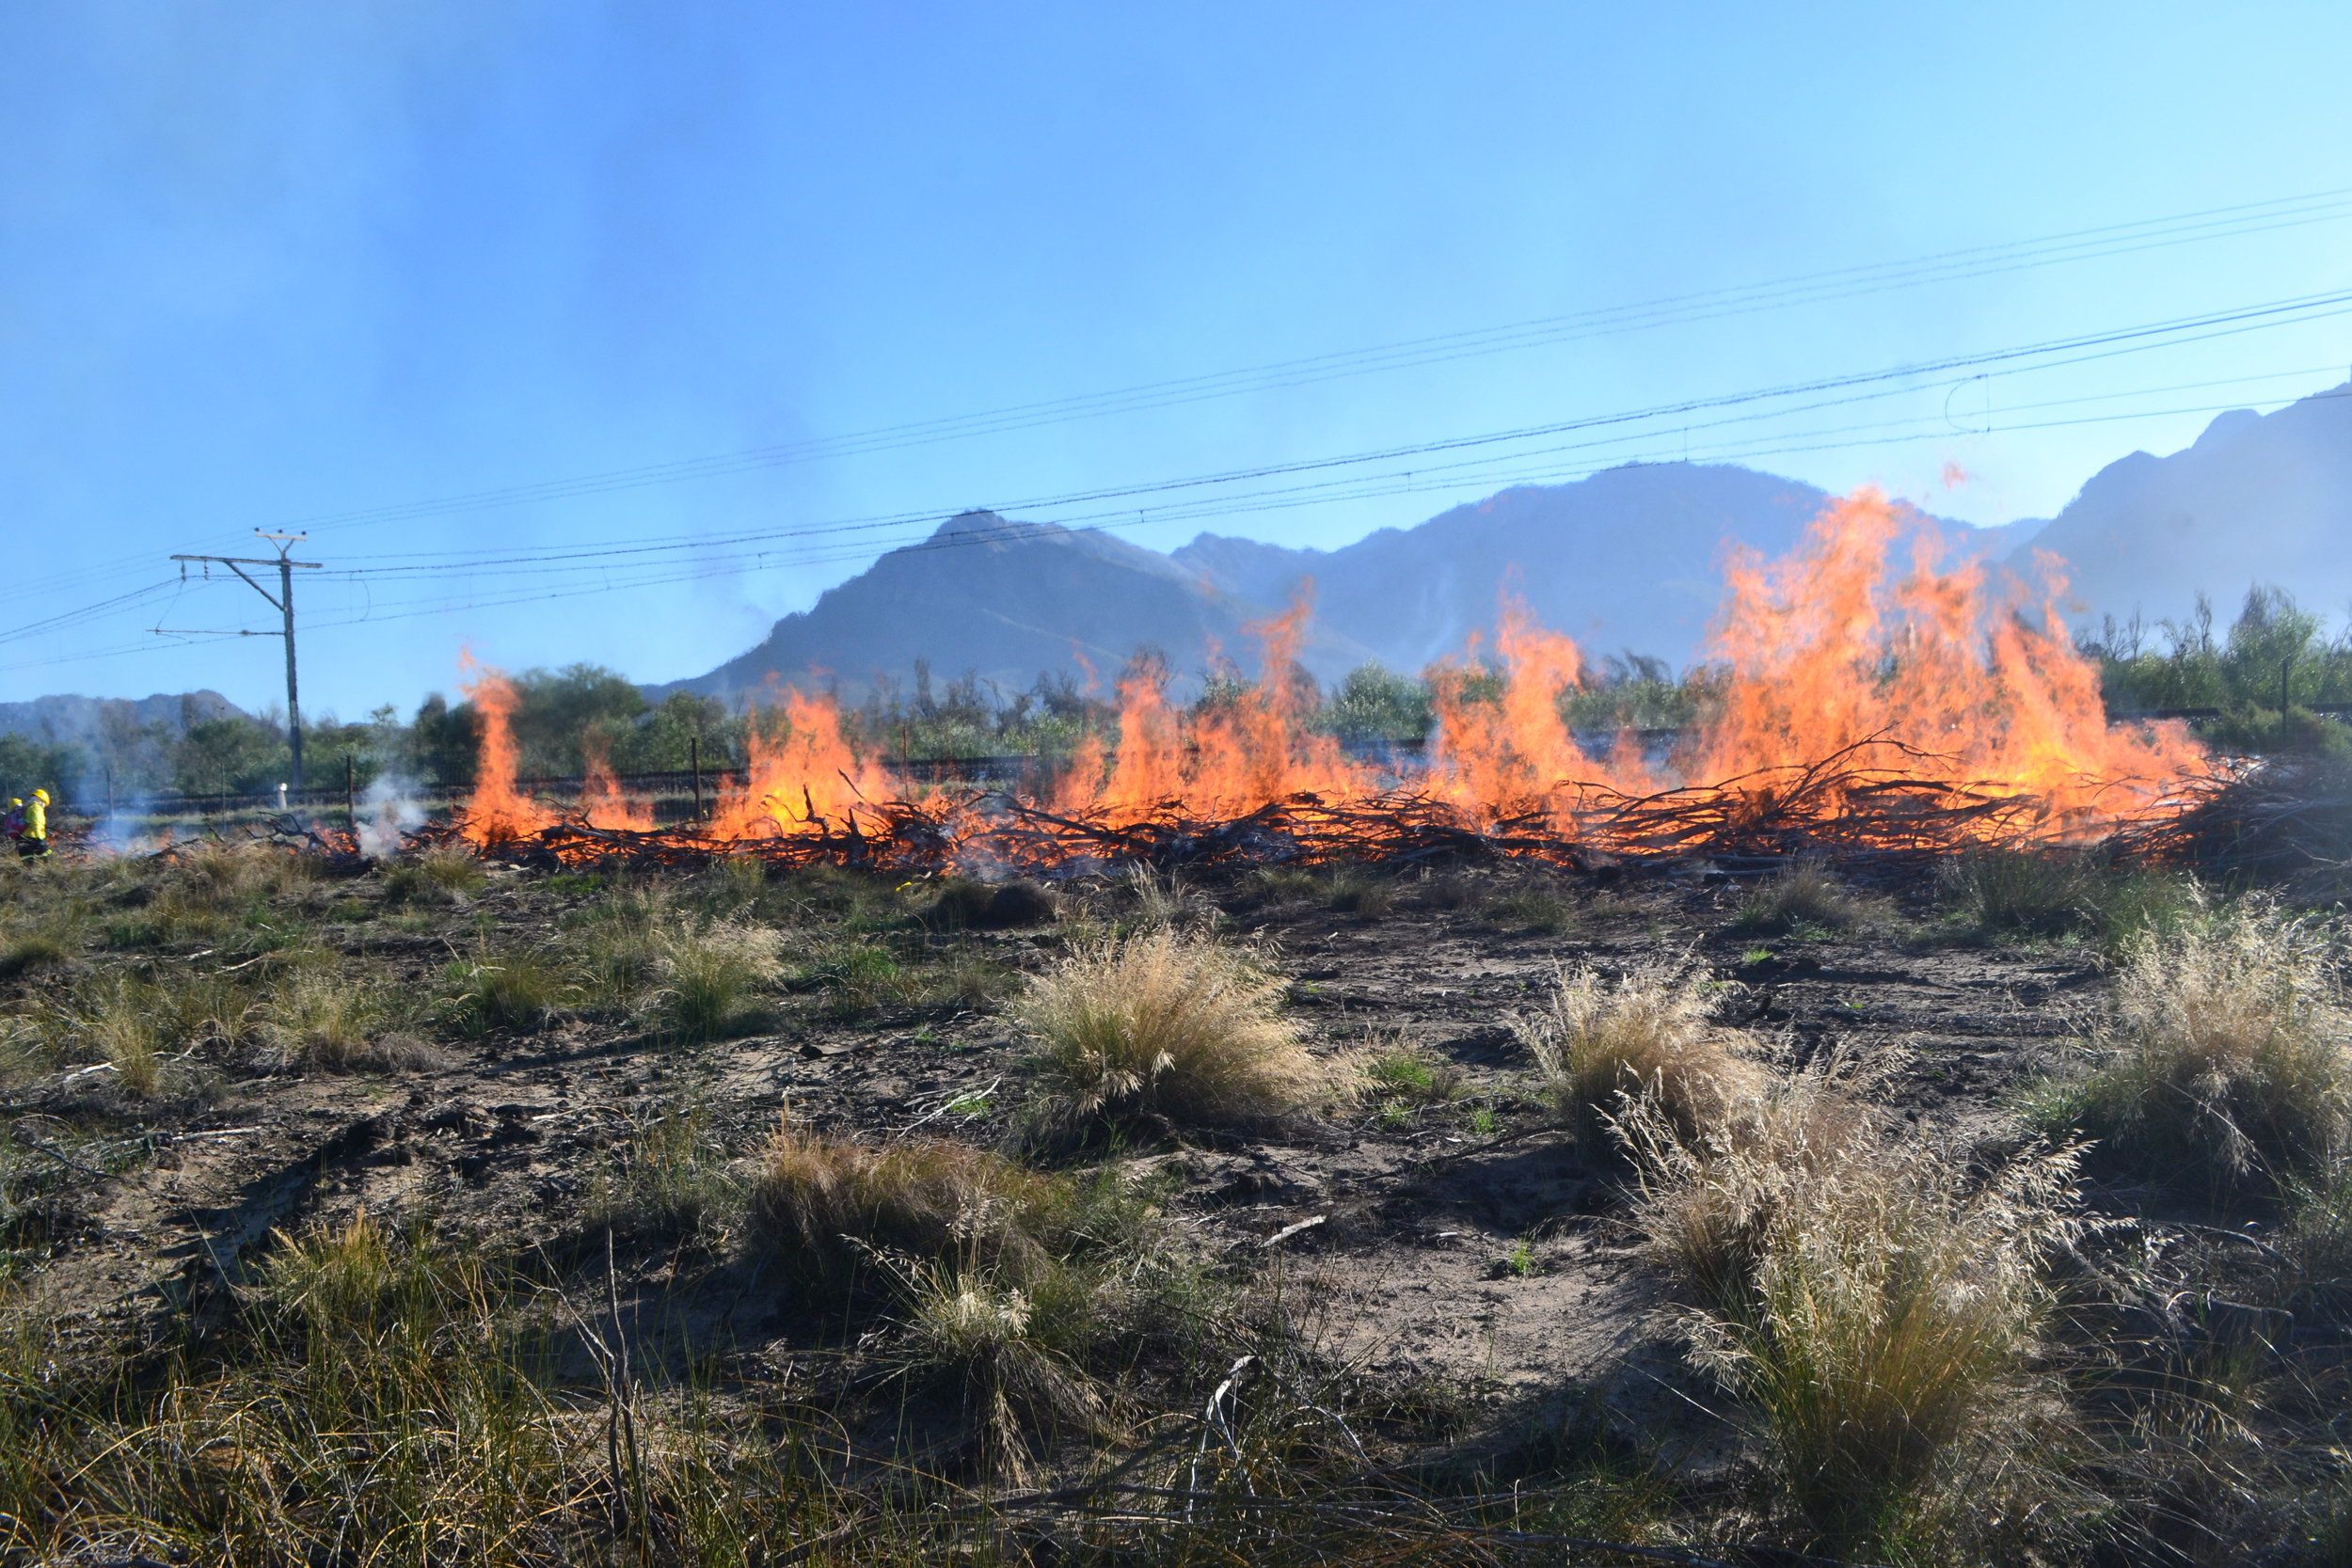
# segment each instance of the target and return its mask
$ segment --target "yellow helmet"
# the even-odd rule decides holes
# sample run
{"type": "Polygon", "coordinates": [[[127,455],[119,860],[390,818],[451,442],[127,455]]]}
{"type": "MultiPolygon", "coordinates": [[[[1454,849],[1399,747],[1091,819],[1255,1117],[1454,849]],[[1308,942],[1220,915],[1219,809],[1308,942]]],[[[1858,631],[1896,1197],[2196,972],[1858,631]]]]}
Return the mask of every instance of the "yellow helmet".
{"type": "Polygon", "coordinates": [[[20,798],[11,798],[9,804],[11,808],[21,807],[25,802],[20,798]]]}
{"type": "Polygon", "coordinates": [[[48,792],[45,788],[37,788],[34,792],[33,799],[44,804],[49,803],[51,799],[48,792]]]}

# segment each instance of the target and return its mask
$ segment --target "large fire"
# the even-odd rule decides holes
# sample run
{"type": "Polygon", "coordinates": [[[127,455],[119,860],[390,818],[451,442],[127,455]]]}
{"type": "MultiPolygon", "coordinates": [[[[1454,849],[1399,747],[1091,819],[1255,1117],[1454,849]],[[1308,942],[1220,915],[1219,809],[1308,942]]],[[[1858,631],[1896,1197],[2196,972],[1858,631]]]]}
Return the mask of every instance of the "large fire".
{"type": "MultiPolygon", "coordinates": [[[[1049,867],[1102,858],[1259,853],[1309,859],[1470,844],[1553,859],[1727,847],[1943,848],[1994,839],[2061,843],[2151,820],[2216,771],[2180,725],[2110,726],[2099,697],[2097,666],[2072,644],[2053,603],[2028,604],[1978,563],[1946,568],[1923,543],[1905,565],[1890,561],[1903,520],[1898,508],[1868,488],[1830,504],[1785,561],[1735,552],[1709,650],[1709,707],[1663,756],[1629,733],[1589,750],[1568,728],[1561,700],[1585,678],[1581,653],[1506,593],[1491,648],[1430,672],[1437,717],[1423,764],[1406,768],[1362,760],[1311,727],[1317,694],[1295,671],[1307,603],[1256,629],[1264,648],[1261,679],[1186,713],[1149,671],[1121,681],[1117,744],[1089,738],[1051,785],[1030,793],[915,791],[850,744],[831,701],[787,691],[780,732],[755,735],[745,776],[725,784],[708,819],[663,831],[679,847],[940,864],[966,861],[1049,867]]],[[[579,807],[567,816],[516,790],[511,684],[484,670],[466,688],[481,716],[481,771],[462,832],[484,847],[534,839],[568,856],[612,853],[614,830],[650,831],[647,809],[628,803],[597,756],[579,807]]]]}

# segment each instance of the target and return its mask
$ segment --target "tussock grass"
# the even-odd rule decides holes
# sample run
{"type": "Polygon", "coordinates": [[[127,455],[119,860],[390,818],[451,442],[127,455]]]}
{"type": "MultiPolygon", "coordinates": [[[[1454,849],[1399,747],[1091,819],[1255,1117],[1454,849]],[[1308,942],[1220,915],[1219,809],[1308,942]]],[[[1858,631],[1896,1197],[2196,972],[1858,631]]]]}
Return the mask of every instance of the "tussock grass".
{"type": "Polygon", "coordinates": [[[652,943],[658,982],[654,994],[661,1027],[675,1037],[693,1043],[722,1037],[755,992],[774,983],[782,974],[780,932],[745,922],[726,921],[697,929],[676,926],[653,933],[652,943]]]}
{"type": "MultiPolygon", "coordinates": [[[[1137,923],[1145,927],[1210,929],[1219,925],[1225,917],[1215,902],[1173,869],[1162,871],[1139,863],[1128,866],[1124,880],[1134,901],[1137,923]]],[[[1299,868],[1269,867],[1257,874],[1262,890],[1288,884],[1285,878],[1293,874],[1306,879],[1305,886],[1313,887],[1313,874],[1299,868]]],[[[1267,892],[1266,897],[1286,896],[1267,892]]]]}
{"type": "Polygon", "coordinates": [[[1862,923],[1867,912],[1862,901],[1824,865],[1815,861],[1797,861],[1748,889],[1731,928],[1743,933],[1775,935],[1806,930],[1836,931],[1848,929],[1862,923]]]}
{"type": "Polygon", "coordinates": [[[561,968],[540,954],[525,951],[492,953],[485,946],[475,958],[452,964],[444,974],[446,1017],[459,1032],[474,1038],[501,1029],[528,1034],[547,1027],[580,992],[561,968]]]}
{"type": "Polygon", "coordinates": [[[1619,1125],[1641,1172],[1636,1215],[1652,1255],[1682,1282],[1697,1307],[1689,1321],[1692,1360],[1751,1403],[1791,1499],[1813,1528],[1843,1549],[1924,1528],[1963,1529],[1997,1503],[1990,1489],[2055,1483],[2035,1473],[2033,1426],[2050,1420],[2058,1400],[2035,1363],[2053,1300],[2043,1267],[2078,1236],[2074,1150],[2028,1149],[1973,1180],[1958,1149],[1889,1122],[1848,1098],[1828,1072],[1809,1073],[1695,1138],[1681,1132],[1653,1101],[1632,1102],[1619,1125]]]}
{"type": "Polygon", "coordinates": [[[609,1019],[629,1019],[641,1014],[661,981],[658,935],[680,920],[664,890],[653,887],[616,892],[598,899],[564,922],[557,945],[560,964],[576,987],[583,1009],[609,1019]]]}
{"type": "Polygon", "coordinates": [[[381,877],[384,899],[390,904],[439,903],[461,906],[481,891],[488,879],[481,863],[471,852],[453,847],[437,847],[386,864],[381,877]]]}
{"type": "Polygon", "coordinates": [[[1688,1134],[1718,1122],[1762,1086],[1763,1073],[1744,1053],[1750,1047],[1744,1036],[1712,1022],[1713,1004],[1700,971],[1686,961],[1643,965],[1613,980],[1591,965],[1559,966],[1545,1010],[1513,1020],[1513,1030],[1530,1052],[1554,1111],[1590,1136],[1607,1109],[1627,1094],[1651,1098],[1676,1128],[1688,1134]]]}
{"type": "Polygon", "coordinates": [[[1413,1104],[1445,1103],[1460,1096],[1464,1075],[1457,1064],[1424,1047],[1393,1036],[1375,1039],[1362,1064],[1363,1076],[1372,1093],[1413,1104]]]}
{"type": "Polygon", "coordinates": [[[390,990],[380,982],[347,974],[333,966],[299,965],[278,978],[261,1006],[268,1037],[286,1058],[310,1068],[332,1071],[393,1071],[423,1066],[435,1058],[425,1043],[395,1029],[402,1013],[390,990]]]}
{"type": "Polygon", "coordinates": [[[13,931],[0,946],[0,980],[8,980],[58,968],[70,963],[81,951],[83,941],[79,920],[53,918],[37,927],[13,931]]]}
{"type": "Polygon", "coordinates": [[[947,879],[918,915],[921,925],[937,931],[994,930],[1051,924],[1060,916],[1060,901],[1053,892],[1032,881],[1017,880],[993,884],[959,878],[947,879]]]}
{"type": "Polygon", "coordinates": [[[2192,878],[2142,868],[2113,866],[2081,851],[1988,849],[1952,859],[1938,871],[1944,897],[1979,938],[2085,936],[2116,956],[2141,933],[2171,933],[2195,923],[2204,908],[2201,894],[2192,878]]]}
{"type": "Polygon", "coordinates": [[[1938,868],[1943,893],[1970,927],[1982,935],[2056,935],[2078,924],[2097,873],[2089,861],[2076,854],[2055,851],[1990,849],[1952,858],[1938,868]]]}
{"type": "Polygon", "coordinates": [[[1164,927],[1080,946],[1031,983],[1012,1012],[1036,1043],[1033,1060],[1041,1086],[1036,1114],[1041,1126],[1065,1132],[1139,1116],[1196,1126],[1229,1126],[1265,1122],[1303,1112],[1328,1089],[1327,1075],[1305,1047],[1301,1030],[1279,1010],[1283,983],[1252,954],[1205,936],[1164,927]]]}
{"type": "Polygon", "coordinates": [[[852,940],[818,953],[802,965],[793,982],[799,987],[823,994],[822,1013],[836,1022],[866,1019],[908,1001],[914,992],[914,981],[892,949],[868,940],[852,940]]]}
{"type": "Polygon", "coordinates": [[[202,843],[179,851],[172,879],[178,890],[196,903],[221,910],[282,899],[311,889],[320,879],[320,869],[314,861],[285,849],[260,844],[202,843]]]}
{"type": "Polygon", "coordinates": [[[1036,1438],[1066,1433],[1096,1433],[1104,1427],[1107,1403],[1098,1383],[1055,1342],[1048,1308],[1029,1288],[1005,1281],[988,1269],[955,1269],[922,1260],[900,1265],[901,1333],[892,1351],[895,1377],[914,1388],[943,1394],[958,1402],[965,1427],[978,1441],[986,1467],[1007,1481],[1020,1483],[1030,1475],[1029,1457],[1036,1438]]]}
{"type": "Polygon", "coordinates": [[[1556,892],[1541,886],[1524,886],[1486,901],[1480,911],[1486,921],[1502,928],[1541,935],[1560,935],[1573,928],[1577,923],[1577,911],[1573,903],[1556,892]]]}
{"type": "Polygon", "coordinates": [[[694,1236],[714,1232],[739,1206],[741,1186],[728,1165],[726,1154],[699,1108],[674,1109],[648,1118],[634,1127],[612,1167],[593,1185],[588,1204],[587,1229],[607,1229],[636,1240],[694,1236]]]}
{"type": "Polygon", "coordinates": [[[994,1153],[950,1139],[916,1137],[888,1144],[815,1132],[786,1117],[759,1152],[746,1192],[747,1217],[753,1235],[809,1279],[839,1285],[877,1248],[924,1259],[960,1256],[1020,1280],[1039,1273],[1049,1257],[1062,1198],[1054,1182],[994,1153]]]}
{"type": "Polygon", "coordinates": [[[1327,874],[1321,888],[1321,900],[1327,909],[1369,919],[1383,917],[1394,910],[1399,891],[1394,878],[1367,867],[1343,866],[1327,874]]]}
{"type": "Polygon", "coordinates": [[[2276,1185],[2328,1170],[2352,1145],[2352,1020],[2334,973],[2336,943],[2324,927],[2258,901],[2217,911],[2197,925],[2170,935],[2142,934],[2125,947],[2109,1013],[2093,1038],[2106,1059],[2087,1080],[2058,1091],[2058,1114],[2102,1141],[2106,1150],[2156,1175],[2188,1171],[2223,1185],[2259,1179],[2276,1185]]]}
{"type": "Polygon", "coordinates": [[[56,1053],[64,1060],[85,1060],[93,1055],[112,1068],[115,1081],[128,1093],[144,1098],[160,1093],[166,1079],[164,1012],[153,984],[118,974],[106,980],[83,988],[72,1008],[54,1021],[53,1029],[61,1024],[66,1049],[56,1053]]]}

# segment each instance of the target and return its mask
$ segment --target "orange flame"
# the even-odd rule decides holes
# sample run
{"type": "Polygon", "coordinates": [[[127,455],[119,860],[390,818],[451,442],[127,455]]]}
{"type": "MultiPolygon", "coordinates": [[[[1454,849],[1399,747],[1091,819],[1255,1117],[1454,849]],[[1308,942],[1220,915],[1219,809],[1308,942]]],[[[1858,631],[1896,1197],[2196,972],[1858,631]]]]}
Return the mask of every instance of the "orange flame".
{"type": "MultiPolygon", "coordinates": [[[[1802,796],[1802,810],[1834,822],[1895,783],[1922,801],[2026,800],[2026,832],[2053,841],[2147,816],[2216,767],[2182,726],[2110,727],[2102,709],[2097,664],[2071,643],[2052,598],[2031,607],[1978,563],[1944,571],[1927,542],[1899,577],[1887,561],[1904,516],[1877,491],[1865,488],[1827,505],[1790,557],[1775,563],[1736,549],[1726,564],[1727,598],[1711,635],[1705,710],[1664,769],[1629,730],[1598,755],[1568,729],[1563,701],[1586,681],[1585,662],[1573,641],[1541,627],[1516,594],[1503,596],[1488,670],[1461,659],[1431,671],[1437,717],[1426,772],[1401,788],[1473,829],[1542,819],[1555,837],[1607,847],[1629,805],[1676,784],[1753,821],[1768,804],[1788,812],[1798,775],[1850,752],[1862,760],[1818,776],[1802,796]]],[[[1120,679],[1117,745],[1089,736],[1048,797],[1056,814],[1112,828],[1172,817],[1215,822],[1307,798],[1341,809],[1376,801],[1399,784],[1311,726],[1318,696],[1295,665],[1310,612],[1306,600],[1250,630],[1263,645],[1261,677],[1184,712],[1168,699],[1163,672],[1137,668],[1120,679]]],[[[787,690],[783,735],[754,733],[744,781],[723,790],[707,833],[720,841],[889,833],[888,806],[910,794],[848,743],[834,702],[787,690]]],[[[481,844],[521,835],[553,819],[514,789],[513,687],[485,671],[467,689],[482,716],[482,768],[466,833],[481,844]]],[[[987,809],[970,800],[930,812],[934,845],[988,854],[987,809]]],[[[590,760],[588,819],[605,825],[628,808],[600,753],[590,760]]],[[[1952,832],[2017,832],[2021,817],[2005,804],[1999,814],[1958,816],[1952,832]]],[[[1628,829],[1616,847],[1659,847],[1628,829]]]]}
{"type": "Polygon", "coordinates": [[[1196,814],[1241,816],[1301,793],[1343,800],[1369,794],[1377,786],[1373,769],[1349,758],[1335,738],[1306,727],[1315,703],[1312,682],[1295,678],[1296,657],[1311,610],[1304,594],[1283,615],[1246,627],[1263,649],[1261,679],[1212,702],[1187,723],[1168,703],[1157,672],[1134,672],[1120,681],[1120,744],[1105,774],[1105,749],[1094,736],[1081,743],[1053,800],[1063,812],[1144,813],[1178,801],[1196,814]]]}
{"type": "Polygon", "coordinates": [[[784,694],[787,726],[781,740],[763,736],[755,725],[749,740],[749,760],[744,782],[721,798],[710,831],[713,837],[734,839],[838,831],[855,825],[861,812],[870,816],[899,792],[878,764],[858,757],[842,734],[837,707],[832,700],[787,689],[784,694]]]}
{"type": "Polygon", "coordinates": [[[628,800],[610,764],[609,746],[604,736],[593,731],[582,736],[583,776],[580,806],[586,821],[593,827],[647,832],[655,826],[651,806],[628,800]]]}
{"type": "Polygon", "coordinates": [[[517,698],[513,683],[501,673],[479,664],[469,653],[460,653],[460,668],[472,673],[460,689],[474,706],[480,725],[477,774],[464,826],[465,837],[484,847],[531,836],[557,820],[555,814],[517,790],[518,751],[511,727],[517,698]]]}
{"type": "Polygon", "coordinates": [[[2036,796],[2069,825],[2145,810],[2185,779],[2211,772],[2205,754],[2178,723],[2136,731],[2106,723],[2096,663],[2072,644],[2051,597],[2036,613],[1989,588],[1980,564],[1939,572],[1933,545],[1923,536],[1910,573],[1887,588],[1887,554],[1900,517],[1881,494],[1867,487],[1826,507],[1791,557],[1769,566],[1750,551],[1736,552],[1728,569],[1729,597],[1714,636],[1713,656],[1727,673],[1721,707],[1680,759],[1685,776],[1711,783],[1812,763],[1859,743],[1880,738],[1928,754],[1915,770],[2006,793],[2036,796]]]}

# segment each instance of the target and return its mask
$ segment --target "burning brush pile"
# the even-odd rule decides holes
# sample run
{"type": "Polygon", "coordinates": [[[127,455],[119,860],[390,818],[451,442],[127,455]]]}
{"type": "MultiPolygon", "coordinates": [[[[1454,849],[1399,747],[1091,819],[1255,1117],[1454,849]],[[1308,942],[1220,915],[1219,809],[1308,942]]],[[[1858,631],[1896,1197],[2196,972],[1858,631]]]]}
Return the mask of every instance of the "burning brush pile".
{"type": "Polygon", "coordinates": [[[2124,834],[2151,850],[2224,775],[2179,725],[2110,726],[2102,706],[2096,664],[2074,649],[2053,606],[2026,607],[1974,564],[1947,570],[1924,552],[1899,570],[1889,560],[1899,518],[1885,499],[1867,489],[1830,505],[1788,559],[1735,558],[1710,652],[1717,681],[1711,711],[1662,758],[1629,735],[1590,751],[1566,727],[1560,700],[1585,678],[1581,652],[1506,596],[1494,642],[1433,672],[1438,718],[1424,758],[1406,768],[1360,758],[1311,727],[1313,689],[1286,678],[1306,621],[1305,605],[1262,628],[1266,676],[1231,700],[1185,713],[1145,676],[1123,681],[1116,740],[1089,740],[1056,776],[1025,790],[915,789],[851,749],[831,702],[788,693],[782,738],[759,741],[706,819],[660,828],[593,762],[581,799],[562,808],[517,792],[512,687],[484,671],[468,689],[483,719],[479,779],[469,807],[419,837],[465,840],[485,853],[570,862],[688,860],[743,853],[787,864],[824,861],[901,869],[1001,868],[1049,874],[1127,861],[1162,864],[1418,859],[1480,853],[1584,866],[1632,857],[1779,858],[1800,853],[1902,858],[1984,844],[2076,844],[2124,834]]]}

